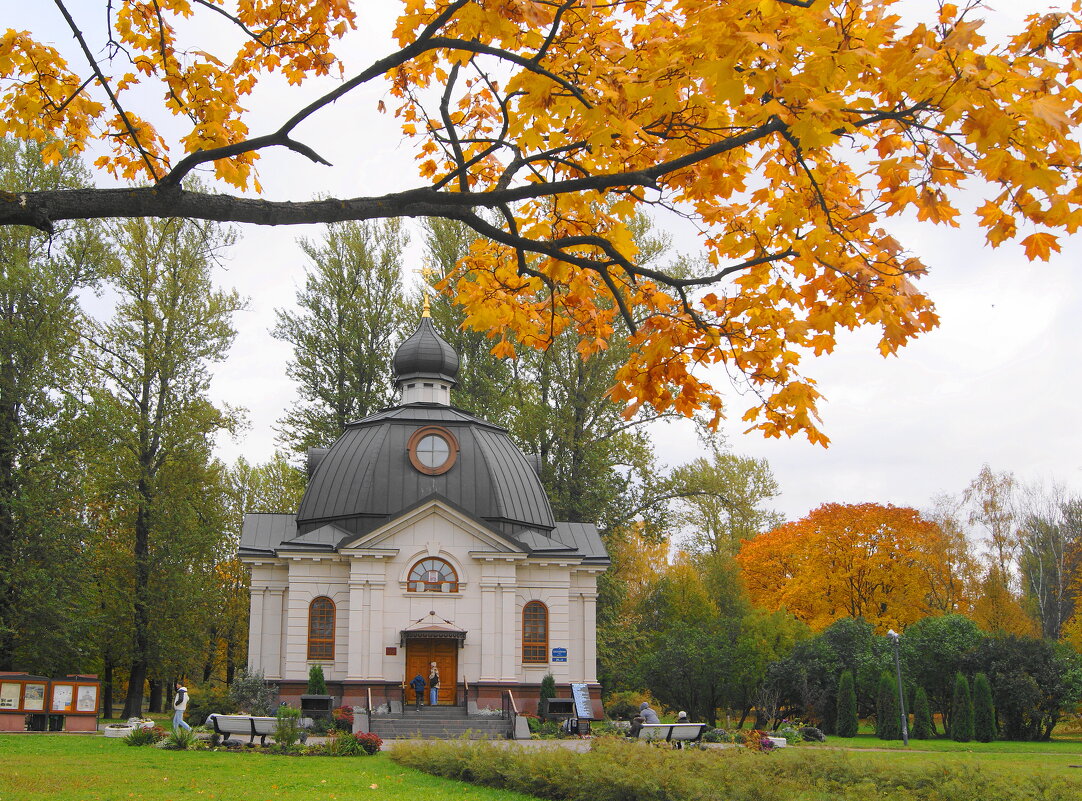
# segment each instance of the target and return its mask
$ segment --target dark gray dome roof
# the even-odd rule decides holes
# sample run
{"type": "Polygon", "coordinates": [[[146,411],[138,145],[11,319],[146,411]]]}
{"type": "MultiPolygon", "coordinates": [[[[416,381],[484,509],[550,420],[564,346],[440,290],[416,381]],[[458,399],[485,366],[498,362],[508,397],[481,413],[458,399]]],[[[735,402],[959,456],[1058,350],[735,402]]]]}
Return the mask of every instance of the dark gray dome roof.
{"type": "Polygon", "coordinates": [[[458,354],[435,330],[429,317],[423,317],[415,333],[400,345],[393,358],[393,365],[396,381],[401,382],[410,378],[432,378],[455,383],[460,363],[458,354]]]}
{"type": "Polygon", "coordinates": [[[332,521],[357,535],[374,529],[425,499],[438,496],[508,534],[527,528],[549,532],[555,525],[549,502],[536,472],[503,429],[446,405],[418,403],[387,409],[351,425],[319,461],[297,512],[297,527],[300,534],[332,521]],[[446,472],[439,475],[425,475],[412,466],[406,449],[411,436],[421,428],[434,425],[445,428],[458,442],[459,450],[455,464],[446,472]]]}

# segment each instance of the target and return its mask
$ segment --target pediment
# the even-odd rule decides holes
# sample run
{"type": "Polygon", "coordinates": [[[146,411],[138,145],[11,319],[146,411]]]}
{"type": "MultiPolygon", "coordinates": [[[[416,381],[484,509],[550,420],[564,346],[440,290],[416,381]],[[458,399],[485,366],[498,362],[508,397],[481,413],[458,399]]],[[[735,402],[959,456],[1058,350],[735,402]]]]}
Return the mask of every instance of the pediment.
{"type": "Polygon", "coordinates": [[[437,518],[443,523],[464,532],[475,543],[469,550],[513,554],[526,554],[521,546],[490,528],[480,521],[437,498],[433,498],[418,505],[373,531],[342,543],[337,550],[341,553],[367,551],[376,549],[387,550],[399,547],[395,540],[405,535],[407,531],[433,517],[437,518]]]}

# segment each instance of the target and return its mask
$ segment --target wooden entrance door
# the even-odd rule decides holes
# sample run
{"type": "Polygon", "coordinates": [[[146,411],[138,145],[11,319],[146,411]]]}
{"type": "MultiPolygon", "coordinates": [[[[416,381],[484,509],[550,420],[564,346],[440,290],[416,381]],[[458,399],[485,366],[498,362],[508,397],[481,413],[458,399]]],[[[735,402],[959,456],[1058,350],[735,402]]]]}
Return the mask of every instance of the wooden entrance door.
{"type": "MultiPolygon", "coordinates": [[[[455,705],[456,699],[458,644],[455,640],[443,639],[419,639],[408,642],[406,648],[406,675],[404,680],[407,685],[419,673],[426,680],[425,704],[429,704],[429,694],[427,686],[431,662],[436,661],[440,676],[438,699],[438,705],[455,705]]],[[[408,691],[407,701],[412,703],[413,699],[412,689],[408,691]]]]}

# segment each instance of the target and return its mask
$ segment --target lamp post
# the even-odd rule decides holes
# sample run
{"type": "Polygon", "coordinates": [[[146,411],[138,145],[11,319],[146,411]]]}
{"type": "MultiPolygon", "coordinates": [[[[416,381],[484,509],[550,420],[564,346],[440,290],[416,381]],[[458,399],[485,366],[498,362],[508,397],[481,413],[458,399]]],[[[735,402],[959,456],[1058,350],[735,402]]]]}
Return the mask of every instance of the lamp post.
{"type": "Polygon", "coordinates": [[[906,710],[900,665],[899,646],[900,634],[890,629],[887,634],[893,644],[894,658],[895,663],[900,707],[901,721],[901,728],[903,743],[907,747],[909,742],[906,710]]]}

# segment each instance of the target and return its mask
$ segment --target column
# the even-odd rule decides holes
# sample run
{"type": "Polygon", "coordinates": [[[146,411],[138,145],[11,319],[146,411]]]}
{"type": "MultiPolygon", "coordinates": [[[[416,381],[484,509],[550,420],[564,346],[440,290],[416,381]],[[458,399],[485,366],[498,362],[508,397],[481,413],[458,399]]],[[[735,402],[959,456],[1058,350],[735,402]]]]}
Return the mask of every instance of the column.
{"type": "Polygon", "coordinates": [[[498,660],[501,648],[497,630],[498,622],[497,610],[499,587],[495,584],[487,584],[482,583],[480,588],[481,592],[481,630],[480,634],[481,658],[480,680],[487,681],[499,679],[500,668],[498,660]]]}
{"type": "Polygon", "coordinates": [[[582,680],[588,683],[593,683],[597,682],[596,667],[596,604],[597,596],[596,592],[582,592],[583,628],[583,635],[582,648],[585,662],[582,680]]]}
{"type": "Polygon", "coordinates": [[[516,650],[516,634],[517,630],[515,617],[516,611],[516,588],[513,584],[500,586],[500,619],[501,667],[500,675],[503,680],[517,680],[518,672],[515,662],[516,650]]]}

